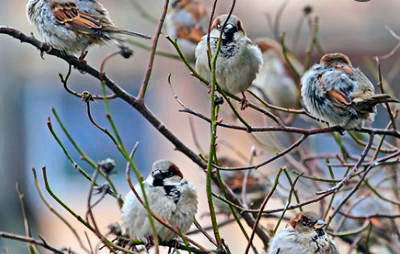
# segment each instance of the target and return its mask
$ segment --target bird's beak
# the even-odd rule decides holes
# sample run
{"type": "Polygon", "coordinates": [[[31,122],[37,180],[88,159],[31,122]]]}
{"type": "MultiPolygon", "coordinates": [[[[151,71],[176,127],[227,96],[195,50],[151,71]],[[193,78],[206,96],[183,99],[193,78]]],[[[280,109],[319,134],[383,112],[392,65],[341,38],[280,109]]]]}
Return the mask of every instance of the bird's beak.
{"type": "Polygon", "coordinates": [[[226,24],[224,31],[227,34],[233,34],[238,31],[238,28],[232,24],[228,23],[229,24],[226,24]]]}
{"type": "Polygon", "coordinates": [[[325,227],[326,225],[325,221],[320,219],[321,220],[319,220],[315,223],[314,228],[319,229],[321,229],[325,227]]]}

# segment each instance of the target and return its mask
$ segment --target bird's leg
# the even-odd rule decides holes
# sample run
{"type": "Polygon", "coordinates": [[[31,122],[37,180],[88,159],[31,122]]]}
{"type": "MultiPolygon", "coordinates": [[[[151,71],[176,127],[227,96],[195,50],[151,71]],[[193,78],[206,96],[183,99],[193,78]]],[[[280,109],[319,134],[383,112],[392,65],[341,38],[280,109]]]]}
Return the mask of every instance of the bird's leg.
{"type": "Polygon", "coordinates": [[[79,57],[79,61],[84,64],[87,62],[84,60],[88,53],[87,48],[86,46],[85,48],[83,48],[79,57]]]}
{"type": "Polygon", "coordinates": [[[151,235],[147,237],[146,238],[145,248],[147,252],[151,247],[155,246],[154,245],[154,240],[152,235],[151,235]]]}
{"type": "Polygon", "coordinates": [[[47,54],[51,52],[53,48],[52,47],[50,44],[45,43],[41,43],[40,46],[40,55],[43,60],[44,58],[44,53],[48,53],[47,54]]]}
{"type": "Polygon", "coordinates": [[[175,239],[174,242],[174,250],[177,250],[180,245],[184,245],[184,244],[183,240],[177,239],[175,239]]]}
{"type": "Polygon", "coordinates": [[[345,128],[339,125],[333,127],[338,131],[341,136],[343,136],[345,133],[345,128]]]}
{"type": "Polygon", "coordinates": [[[245,92],[240,93],[242,94],[241,106],[241,110],[243,110],[247,108],[248,106],[248,101],[245,95],[245,92]]]}

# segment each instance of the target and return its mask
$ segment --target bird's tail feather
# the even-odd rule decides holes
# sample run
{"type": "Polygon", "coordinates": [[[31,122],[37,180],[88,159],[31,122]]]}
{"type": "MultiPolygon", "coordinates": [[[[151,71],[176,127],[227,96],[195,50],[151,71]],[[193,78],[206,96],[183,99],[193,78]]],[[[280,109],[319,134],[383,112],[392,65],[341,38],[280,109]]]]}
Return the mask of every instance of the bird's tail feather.
{"type": "Polygon", "coordinates": [[[151,37],[143,34],[142,33],[134,32],[126,30],[117,30],[115,31],[110,31],[113,33],[128,35],[130,36],[137,37],[145,39],[151,39],[151,37]]]}
{"type": "Polygon", "coordinates": [[[368,98],[356,103],[355,106],[356,107],[358,111],[363,111],[372,112],[374,111],[374,107],[378,104],[385,103],[400,103],[400,100],[397,99],[387,94],[378,94],[368,98]]]}
{"type": "Polygon", "coordinates": [[[375,104],[375,105],[381,103],[400,103],[400,101],[398,99],[394,98],[390,95],[386,94],[377,94],[366,100],[363,101],[365,102],[375,104]]]}

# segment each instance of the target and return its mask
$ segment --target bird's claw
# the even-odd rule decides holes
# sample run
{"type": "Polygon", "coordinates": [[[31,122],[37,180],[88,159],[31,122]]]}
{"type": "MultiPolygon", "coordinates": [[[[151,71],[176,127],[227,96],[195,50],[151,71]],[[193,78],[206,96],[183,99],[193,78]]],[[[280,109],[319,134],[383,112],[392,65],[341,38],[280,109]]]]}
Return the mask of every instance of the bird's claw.
{"type": "Polygon", "coordinates": [[[240,105],[241,103],[241,105],[240,109],[243,110],[245,110],[249,105],[249,104],[244,92],[242,92],[242,96],[243,96],[240,105]]]}
{"type": "Polygon", "coordinates": [[[39,51],[40,49],[40,55],[43,60],[44,60],[44,53],[48,53],[47,54],[51,52],[53,50],[52,46],[46,43],[41,43],[40,47],[39,51]]]}
{"type": "Polygon", "coordinates": [[[338,133],[342,136],[345,134],[345,129],[341,126],[335,126],[336,129],[338,133]]]}
{"type": "Polygon", "coordinates": [[[154,241],[153,236],[148,236],[147,238],[146,236],[145,244],[145,248],[147,252],[151,249],[150,248],[154,246],[154,241]]]}
{"type": "Polygon", "coordinates": [[[249,105],[249,104],[246,98],[244,98],[241,100],[241,104],[240,102],[241,106],[240,109],[243,110],[245,110],[249,105]]]}
{"type": "Polygon", "coordinates": [[[104,193],[108,194],[112,195],[110,194],[114,194],[113,193],[110,186],[108,184],[105,184],[95,187],[96,194],[104,193]]]}
{"type": "Polygon", "coordinates": [[[132,56],[134,52],[129,48],[125,46],[121,46],[120,49],[120,55],[125,58],[127,59],[131,57],[132,56]]]}
{"type": "Polygon", "coordinates": [[[86,57],[88,53],[88,52],[89,51],[85,50],[83,51],[82,51],[80,56],[79,57],[79,62],[82,64],[87,64],[86,60],[84,60],[86,57]]]}

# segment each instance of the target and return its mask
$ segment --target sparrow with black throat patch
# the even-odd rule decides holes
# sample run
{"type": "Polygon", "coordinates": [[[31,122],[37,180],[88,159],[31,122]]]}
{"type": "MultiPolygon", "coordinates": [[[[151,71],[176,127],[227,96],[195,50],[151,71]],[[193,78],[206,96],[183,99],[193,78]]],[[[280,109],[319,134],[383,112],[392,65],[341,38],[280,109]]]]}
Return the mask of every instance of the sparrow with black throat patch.
{"type": "MultiPolygon", "coordinates": [[[[183,234],[188,231],[193,222],[197,209],[198,204],[196,191],[191,184],[184,180],[181,172],[177,166],[171,162],[166,160],[161,160],[154,162],[150,175],[144,180],[144,188],[146,193],[150,208],[154,214],[158,215],[159,217],[180,230],[183,234]]],[[[121,222],[121,226],[123,234],[128,236],[132,239],[145,241],[149,247],[152,245],[153,239],[152,231],[145,208],[131,191],[126,196],[124,204],[122,208],[121,222]]],[[[157,235],[161,241],[168,241],[178,236],[176,234],[158,222],[154,220],[157,235]]],[[[134,187],[143,201],[143,195],[139,184],[134,187]]]]}
{"type": "Polygon", "coordinates": [[[324,229],[326,224],[319,216],[312,212],[301,212],[291,219],[285,229],[276,234],[272,240],[268,253],[269,254],[339,254],[339,253],[335,244],[326,233],[324,229]]]}
{"type": "MultiPolygon", "coordinates": [[[[255,79],[263,62],[262,54],[260,50],[246,35],[244,30],[242,21],[238,17],[231,15],[228,20],[228,15],[221,15],[214,19],[211,27],[210,40],[211,54],[216,54],[218,47],[218,42],[221,35],[222,42],[216,65],[216,76],[217,82],[221,89],[233,94],[241,93],[243,97],[242,104],[242,109],[245,108],[247,101],[244,93],[250,86],[255,79]]],[[[196,69],[199,74],[206,79],[211,80],[211,73],[209,68],[207,39],[208,35],[204,35],[196,49],[196,69]]]]}

